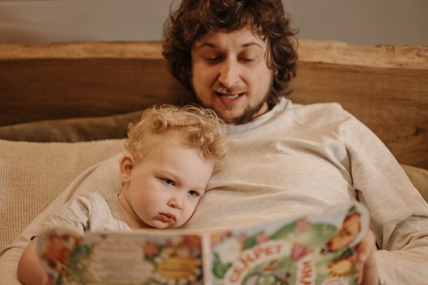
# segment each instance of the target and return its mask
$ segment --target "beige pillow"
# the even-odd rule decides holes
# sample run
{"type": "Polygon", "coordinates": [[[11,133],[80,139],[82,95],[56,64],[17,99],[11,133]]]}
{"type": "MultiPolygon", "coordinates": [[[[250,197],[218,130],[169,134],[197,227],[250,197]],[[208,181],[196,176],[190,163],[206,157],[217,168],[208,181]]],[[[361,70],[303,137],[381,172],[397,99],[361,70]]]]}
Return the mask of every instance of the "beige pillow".
{"type": "Polygon", "coordinates": [[[129,122],[135,123],[139,121],[143,111],[137,111],[128,113],[109,116],[99,117],[76,118],[40,121],[32,122],[0,127],[0,139],[14,141],[45,142],[77,142],[98,140],[126,138],[129,122]]]}
{"type": "Polygon", "coordinates": [[[428,170],[408,165],[401,164],[403,165],[401,165],[411,181],[412,181],[413,185],[417,188],[425,200],[426,201],[428,202],[428,170]]]}
{"type": "Polygon", "coordinates": [[[0,249],[12,242],[33,219],[63,191],[73,180],[79,174],[92,165],[107,158],[124,151],[124,139],[71,143],[41,143],[15,142],[0,140],[0,206],[1,228],[0,249]]]}

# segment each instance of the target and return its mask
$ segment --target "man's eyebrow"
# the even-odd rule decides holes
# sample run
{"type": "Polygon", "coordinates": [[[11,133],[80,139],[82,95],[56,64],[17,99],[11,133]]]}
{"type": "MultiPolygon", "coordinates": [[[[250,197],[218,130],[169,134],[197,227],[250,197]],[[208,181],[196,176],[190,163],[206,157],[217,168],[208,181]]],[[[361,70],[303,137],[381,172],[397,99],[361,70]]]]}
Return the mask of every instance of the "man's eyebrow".
{"type": "Polygon", "coordinates": [[[243,47],[247,47],[255,45],[261,48],[263,47],[259,44],[255,42],[248,42],[250,43],[246,43],[241,46],[243,47]]]}
{"type": "MultiPolygon", "coordinates": [[[[200,49],[204,47],[216,48],[219,47],[215,44],[210,42],[204,42],[198,46],[197,49],[200,49]]],[[[249,42],[241,45],[241,47],[247,48],[246,47],[252,46],[254,45],[259,47],[261,48],[263,47],[259,44],[255,42],[249,42]]]]}
{"type": "Polygon", "coordinates": [[[215,47],[218,47],[214,44],[209,42],[204,42],[201,44],[196,48],[201,49],[203,47],[217,48],[215,47]]]}

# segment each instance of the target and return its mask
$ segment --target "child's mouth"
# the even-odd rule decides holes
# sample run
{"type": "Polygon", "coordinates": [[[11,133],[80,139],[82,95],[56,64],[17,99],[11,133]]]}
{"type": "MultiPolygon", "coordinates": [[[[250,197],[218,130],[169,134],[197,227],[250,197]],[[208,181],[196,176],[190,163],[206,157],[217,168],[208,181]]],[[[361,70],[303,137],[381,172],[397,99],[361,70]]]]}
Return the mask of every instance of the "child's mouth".
{"type": "Polygon", "coordinates": [[[168,213],[160,213],[159,216],[161,221],[168,223],[174,223],[176,220],[176,216],[174,214],[168,213]]]}

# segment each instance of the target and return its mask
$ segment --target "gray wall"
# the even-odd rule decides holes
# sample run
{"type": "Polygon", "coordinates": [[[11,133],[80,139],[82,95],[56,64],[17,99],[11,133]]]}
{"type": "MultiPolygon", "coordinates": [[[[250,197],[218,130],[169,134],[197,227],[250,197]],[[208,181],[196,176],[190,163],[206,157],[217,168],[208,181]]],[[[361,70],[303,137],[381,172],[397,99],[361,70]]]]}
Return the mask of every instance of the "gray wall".
{"type": "Polygon", "coordinates": [[[306,39],[329,40],[336,40],[366,45],[387,44],[417,44],[428,45],[428,0],[282,0],[293,21],[295,27],[300,29],[299,37],[306,39]]]}
{"type": "MultiPolygon", "coordinates": [[[[167,16],[171,0],[21,0],[0,0],[0,43],[29,43],[52,42],[85,41],[117,41],[140,40],[160,40],[162,33],[162,25],[167,16]]],[[[293,26],[300,30],[298,37],[303,39],[334,40],[366,45],[387,44],[419,44],[428,45],[428,0],[283,0],[284,4],[292,19],[293,26]]]]}

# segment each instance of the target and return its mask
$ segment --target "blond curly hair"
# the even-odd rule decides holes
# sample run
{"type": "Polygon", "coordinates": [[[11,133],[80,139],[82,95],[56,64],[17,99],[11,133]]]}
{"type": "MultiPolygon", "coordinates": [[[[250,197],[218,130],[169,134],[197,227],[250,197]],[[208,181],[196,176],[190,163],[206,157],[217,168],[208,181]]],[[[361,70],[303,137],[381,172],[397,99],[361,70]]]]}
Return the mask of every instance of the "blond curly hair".
{"type": "Polygon", "coordinates": [[[129,124],[128,138],[125,144],[126,149],[133,155],[141,154],[155,138],[154,134],[164,134],[173,130],[178,132],[186,145],[200,150],[203,158],[209,161],[217,162],[224,158],[228,152],[229,144],[224,136],[225,134],[224,122],[218,117],[214,111],[193,105],[188,105],[181,107],[166,104],[162,105],[156,105],[149,108],[144,111],[140,121],[136,124],[129,124]]]}

